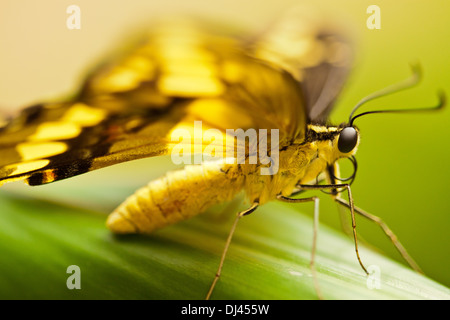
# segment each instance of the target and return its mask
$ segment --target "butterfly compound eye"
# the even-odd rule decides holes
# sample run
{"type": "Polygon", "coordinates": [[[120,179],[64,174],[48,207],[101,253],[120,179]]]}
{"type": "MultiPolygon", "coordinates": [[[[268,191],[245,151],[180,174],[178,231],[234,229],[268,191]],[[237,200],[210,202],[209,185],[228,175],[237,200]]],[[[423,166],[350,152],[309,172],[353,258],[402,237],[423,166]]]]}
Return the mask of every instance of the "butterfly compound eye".
{"type": "Polygon", "coordinates": [[[355,147],[357,143],[358,139],[358,134],[355,128],[354,128],[350,126],[345,128],[340,132],[340,133],[338,141],[338,148],[341,153],[347,153],[353,150],[355,147]]]}

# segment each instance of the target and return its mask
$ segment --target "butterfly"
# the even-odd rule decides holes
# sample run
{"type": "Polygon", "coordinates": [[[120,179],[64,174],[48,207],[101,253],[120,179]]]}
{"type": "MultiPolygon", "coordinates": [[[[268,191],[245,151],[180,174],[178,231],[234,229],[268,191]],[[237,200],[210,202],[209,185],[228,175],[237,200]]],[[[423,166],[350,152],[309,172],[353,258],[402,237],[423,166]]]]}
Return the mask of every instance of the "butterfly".
{"type": "MultiPolygon", "coordinates": [[[[38,104],[24,109],[0,128],[0,184],[21,180],[33,186],[54,182],[126,161],[171,154],[173,159],[181,159],[188,163],[194,157],[208,155],[210,160],[188,165],[182,170],[170,172],[140,189],[123,203],[108,217],[107,227],[116,233],[147,233],[201,213],[214,204],[229,200],[243,190],[249,203],[248,209],[238,213],[225,246],[216,276],[207,295],[209,299],[218,280],[233,233],[239,220],[269,201],[278,200],[289,202],[314,202],[315,230],[318,218],[318,197],[292,198],[306,190],[321,190],[329,192],[338,203],[350,210],[357,257],[362,268],[368,273],[359,256],[354,213],[363,215],[381,226],[403,256],[415,269],[420,270],[387,226],[380,219],[354,206],[349,180],[354,180],[354,174],[346,180],[340,177],[338,159],[349,158],[356,169],[355,153],[359,143],[359,130],[350,122],[335,126],[328,124],[328,117],[351,69],[353,55],[351,41],[336,29],[315,20],[303,12],[291,12],[261,33],[248,38],[242,34],[216,31],[190,20],[176,20],[155,25],[134,48],[105,62],[88,75],[77,94],[70,100],[38,104]],[[340,196],[347,191],[348,201],[340,196]],[[265,157],[255,157],[262,150],[265,157]],[[187,157],[180,157],[180,153],[187,153],[187,157]]],[[[314,231],[311,265],[313,273],[316,235],[314,231]]],[[[316,280],[315,287],[320,296],[320,291],[316,280]]]]}

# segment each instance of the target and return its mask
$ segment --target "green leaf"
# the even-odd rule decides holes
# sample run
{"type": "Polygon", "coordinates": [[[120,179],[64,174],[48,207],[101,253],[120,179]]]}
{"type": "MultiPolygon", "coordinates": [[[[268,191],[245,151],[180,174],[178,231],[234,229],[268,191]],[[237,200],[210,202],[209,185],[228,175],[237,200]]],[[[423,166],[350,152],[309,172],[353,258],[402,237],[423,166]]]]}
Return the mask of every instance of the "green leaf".
{"type": "MultiPolygon", "coordinates": [[[[82,204],[70,205],[65,202],[48,201],[30,192],[33,197],[1,189],[0,196],[0,250],[2,257],[0,268],[0,299],[204,299],[216,272],[225,241],[237,208],[217,207],[202,215],[148,235],[113,236],[105,226],[107,209],[85,209],[82,204]],[[65,284],[70,275],[66,269],[72,264],[80,267],[81,289],[69,290],[65,284]],[[223,208],[225,213],[217,215],[223,208]]],[[[219,281],[211,299],[317,299],[309,266],[312,240],[312,219],[296,210],[312,211],[312,204],[296,205],[273,202],[266,205],[242,219],[237,228],[219,281]]],[[[363,262],[375,273],[368,278],[358,264],[355,254],[353,241],[342,233],[320,225],[316,262],[319,285],[325,299],[450,299],[449,289],[362,245],[360,251],[363,262]],[[379,284],[379,288],[370,288],[379,284]]],[[[113,197],[109,200],[112,205],[121,199],[113,197]]]]}

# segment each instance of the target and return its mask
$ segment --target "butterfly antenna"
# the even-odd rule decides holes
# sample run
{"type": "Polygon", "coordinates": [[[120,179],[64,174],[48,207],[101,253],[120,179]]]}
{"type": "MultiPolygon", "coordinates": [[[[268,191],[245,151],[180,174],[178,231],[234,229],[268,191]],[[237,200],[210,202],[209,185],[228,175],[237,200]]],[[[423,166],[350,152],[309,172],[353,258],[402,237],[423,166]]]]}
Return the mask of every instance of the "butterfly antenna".
{"type": "Polygon", "coordinates": [[[353,117],[350,121],[350,126],[351,126],[355,119],[356,119],[364,115],[370,114],[381,113],[404,113],[423,112],[427,112],[435,110],[438,110],[442,108],[446,105],[446,97],[445,92],[441,91],[437,93],[439,101],[436,105],[429,107],[404,109],[376,110],[365,112],[364,112],[353,117]]]}
{"type": "Polygon", "coordinates": [[[350,126],[353,119],[353,116],[358,109],[367,102],[372,101],[381,97],[385,97],[385,96],[405,90],[413,87],[419,83],[422,77],[422,73],[421,68],[419,64],[411,64],[411,69],[413,74],[408,78],[402,81],[389,86],[384,88],[369,95],[360,100],[355,106],[350,114],[349,119],[350,126]]]}
{"type": "Polygon", "coordinates": [[[421,70],[419,65],[415,64],[411,66],[414,75],[403,81],[390,86],[376,92],[362,99],[353,109],[349,117],[349,125],[352,126],[354,121],[358,118],[364,115],[370,114],[381,113],[405,113],[430,111],[440,109],[444,107],[446,103],[446,97],[444,91],[439,91],[437,95],[439,100],[438,104],[430,107],[416,108],[404,108],[400,109],[380,110],[375,110],[361,113],[355,116],[354,117],[354,113],[365,103],[381,97],[407,89],[411,88],[418,84],[421,78],[421,70]]]}

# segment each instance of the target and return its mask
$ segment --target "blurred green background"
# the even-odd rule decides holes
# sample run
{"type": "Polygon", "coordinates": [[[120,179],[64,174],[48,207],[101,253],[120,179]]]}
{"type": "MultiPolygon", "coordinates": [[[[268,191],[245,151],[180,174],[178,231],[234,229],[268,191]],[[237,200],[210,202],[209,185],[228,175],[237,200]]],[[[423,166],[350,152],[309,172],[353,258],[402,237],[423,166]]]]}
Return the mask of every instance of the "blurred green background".
{"type": "MultiPolygon", "coordinates": [[[[262,28],[279,14],[291,6],[303,2],[282,0],[272,1],[185,1],[181,0],[163,1],[130,0],[126,1],[75,1],[81,7],[82,21],[81,30],[67,30],[65,23],[67,16],[65,10],[73,1],[47,0],[38,2],[30,0],[14,1],[0,2],[0,111],[8,113],[35,102],[70,94],[78,85],[86,72],[131,31],[165,13],[188,13],[211,18],[255,30],[262,28]]],[[[382,218],[392,229],[428,276],[450,287],[448,268],[450,261],[449,237],[450,221],[450,202],[447,198],[447,183],[450,179],[450,171],[447,167],[450,161],[450,109],[439,112],[426,114],[390,115],[376,115],[364,117],[356,121],[362,136],[357,158],[359,167],[357,177],[352,189],[356,205],[382,218]]],[[[444,0],[423,1],[419,0],[380,1],[344,0],[338,1],[313,1],[332,17],[346,21],[354,33],[356,58],[354,68],[331,119],[336,124],[346,121],[353,105],[363,97],[385,86],[410,76],[409,62],[420,62],[424,75],[423,82],[417,88],[375,101],[366,106],[365,110],[394,107],[421,107],[437,103],[436,93],[440,88],[450,94],[450,20],[450,3],[444,0]],[[369,30],[366,26],[366,7],[375,3],[381,8],[381,30],[369,30]]],[[[153,169],[134,175],[132,181],[116,169],[75,178],[52,185],[29,189],[18,183],[1,188],[29,194],[38,194],[54,200],[63,199],[81,206],[111,209],[110,201],[102,207],[102,201],[121,189],[131,190],[163,172],[170,165],[153,159],[151,165],[153,169]],[[108,178],[121,184],[117,187],[103,189],[108,178]]],[[[362,219],[357,219],[358,229],[364,239],[390,256],[401,261],[393,246],[377,226],[362,219]]],[[[340,230],[340,225],[336,205],[325,196],[321,194],[321,221],[340,230]]]]}

